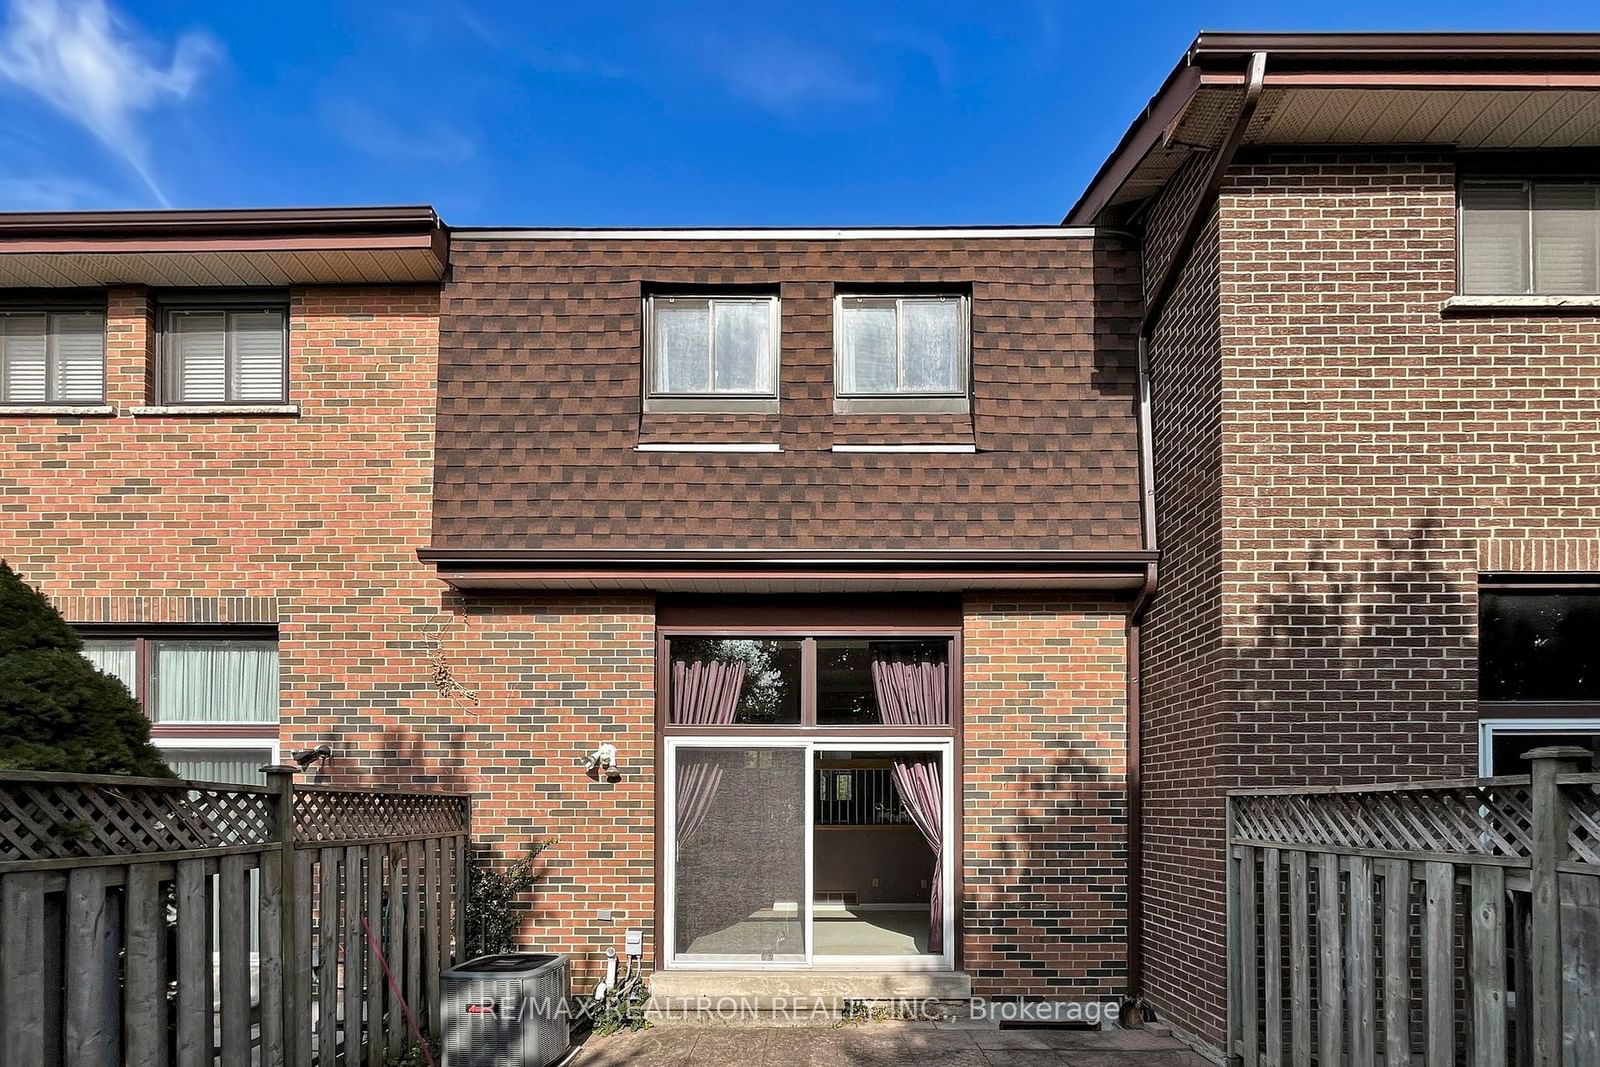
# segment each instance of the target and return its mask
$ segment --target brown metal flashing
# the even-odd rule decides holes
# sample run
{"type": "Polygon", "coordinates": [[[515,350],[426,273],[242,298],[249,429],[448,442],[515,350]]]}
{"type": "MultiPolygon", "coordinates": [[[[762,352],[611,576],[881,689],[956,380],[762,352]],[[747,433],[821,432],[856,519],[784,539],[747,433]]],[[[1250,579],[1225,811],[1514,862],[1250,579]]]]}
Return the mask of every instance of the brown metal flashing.
{"type": "Polygon", "coordinates": [[[1173,294],[1191,251],[1208,224],[1212,207],[1220,191],[1223,180],[1254,116],[1264,88],[1267,52],[1257,52],[1251,57],[1244,97],[1223,142],[1214,153],[1205,181],[1178,240],[1167,257],[1161,273],[1148,291],[1139,335],[1145,339],[1151,335],[1167,302],[1173,294]]]}
{"type": "Polygon", "coordinates": [[[429,232],[443,225],[433,208],[425,205],[382,207],[297,208],[198,210],[0,213],[0,240],[26,236],[56,237],[61,235],[138,237],[157,235],[229,235],[270,233],[343,231],[348,232],[429,232]]]}
{"type": "Polygon", "coordinates": [[[509,553],[496,559],[448,550],[421,549],[418,558],[437,565],[440,578],[460,589],[501,589],[586,586],[597,588],[704,589],[713,582],[725,593],[740,585],[761,589],[766,583],[870,589],[912,583],[958,589],[993,587],[1073,585],[1119,589],[1139,587],[1154,561],[1154,552],[995,554],[929,552],[845,554],[726,552],[637,557],[613,555],[579,558],[561,555],[541,559],[537,553],[509,553]]]}
{"type": "Polygon", "coordinates": [[[668,564],[690,568],[741,563],[774,566],[868,566],[890,564],[900,567],[960,563],[971,569],[989,566],[1047,566],[1052,570],[1064,565],[1141,564],[1155,560],[1155,553],[1143,549],[1118,551],[1078,550],[1024,552],[997,552],[973,550],[890,549],[875,551],[764,550],[760,549],[705,550],[699,549],[637,551],[594,549],[553,550],[484,548],[443,548],[428,546],[416,550],[420,561],[453,564],[515,564],[525,569],[562,564],[609,564],[620,568],[668,564]]]}

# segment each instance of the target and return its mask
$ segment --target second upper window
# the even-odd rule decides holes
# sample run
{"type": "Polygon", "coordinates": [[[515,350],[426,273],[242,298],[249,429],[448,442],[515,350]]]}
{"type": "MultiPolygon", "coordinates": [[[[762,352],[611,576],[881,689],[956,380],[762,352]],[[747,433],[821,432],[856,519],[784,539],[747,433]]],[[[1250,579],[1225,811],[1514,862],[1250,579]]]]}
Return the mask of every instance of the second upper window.
{"type": "Polygon", "coordinates": [[[968,307],[965,297],[954,295],[841,295],[836,305],[836,406],[842,411],[883,411],[906,410],[943,412],[967,410],[969,366],[968,307]]]}
{"type": "Polygon", "coordinates": [[[286,313],[282,307],[166,309],[160,379],[160,402],[178,405],[207,404],[232,405],[281,404],[287,400],[286,367],[286,313]]]}
{"type": "Polygon", "coordinates": [[[646,406],[659,410],[776,410],[778,371],[778,298],[770,296],[696,296],[658,295],[647,298],[647,320],[649,328],[646,406]]]}

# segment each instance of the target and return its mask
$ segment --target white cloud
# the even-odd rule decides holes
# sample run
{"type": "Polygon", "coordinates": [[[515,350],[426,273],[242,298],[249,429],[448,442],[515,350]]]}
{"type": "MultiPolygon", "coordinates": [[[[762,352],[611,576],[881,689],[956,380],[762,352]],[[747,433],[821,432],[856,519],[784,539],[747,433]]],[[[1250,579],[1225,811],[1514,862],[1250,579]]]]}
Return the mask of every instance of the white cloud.
{"type": "Polygon", "coordinates": [[[714,68],[735,95],[777,113],[795,113],[813,105],[858,103],[877,99],[883,91],[877,83],[857,73],[839,58],[802,43],[782,38],[749,38],[744,40],[715,42],[710,50],[714,68]]]}
{"type": "Polygon", "coordinates": [[[172,51],[170,62],[162,63],[153,44],[102,0],[14,0],[0,39],[0,76],[42,99],[64,115],[81,124],[130,167],[164,206],[169,204],[149,167],[146,143],[139,124],[141,116],[164,103],[186,99],[220,48],[210,36],[194,32],[182,34],[172,51]]]}

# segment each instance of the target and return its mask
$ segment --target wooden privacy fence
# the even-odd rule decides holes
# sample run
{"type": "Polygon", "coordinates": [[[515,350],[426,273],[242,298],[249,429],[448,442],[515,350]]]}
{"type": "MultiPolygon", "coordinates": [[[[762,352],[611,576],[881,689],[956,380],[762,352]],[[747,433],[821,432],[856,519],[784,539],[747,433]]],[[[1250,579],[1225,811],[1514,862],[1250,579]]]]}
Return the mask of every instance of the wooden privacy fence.
{"type": "Polygon", "coordinates": [[[19,772],[0,773],[0,1064],[83,1067],[122,1063],[160,1067],[210,1067],[214,1064],[378,1065],[413,1043],[405,1015],[368,938],[375,942],[420,1026],[438,1031],[440,970],[463,954],[469,803],[466,795],[295,785],[292,768],[269,768],[269,786],[19,772]]]}
{"type": "Polygon", "coordinates": [[[1430,1067],[1525,1065],[1581,1067],[1600,1065],[1600,774],[1574,773],[1586,750],[1554,747],[1532,752],[1532,776],[1386,786],[1241,790],[1230,793],[1228,807],[1229,1046],[1245,1065],[1430,1067]]]}

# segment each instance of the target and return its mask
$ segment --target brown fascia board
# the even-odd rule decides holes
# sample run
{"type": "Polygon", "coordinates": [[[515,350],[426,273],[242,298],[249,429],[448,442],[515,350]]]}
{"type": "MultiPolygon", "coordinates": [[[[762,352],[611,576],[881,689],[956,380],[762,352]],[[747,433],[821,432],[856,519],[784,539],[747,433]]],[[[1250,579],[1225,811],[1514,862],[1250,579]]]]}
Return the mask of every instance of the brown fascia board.
{"type": "Polygon", "coordinates": [[[1119,190],[1204,84],[1243,84],[1246,65],[1254,52],[1268,53],[1266,86],[1321,85],[1380,89],[1388,87],[1455,89],[1473,88],[1543,88],[1558,84],[1600,88],[1600,33],[1228,33],[1201,32],[1146,108],[1138,115],[1062,222],[1070,226],[1092,226],[1119,190]]]}
{"type": "Polygon", "coordinates": [[[1158,553],[1146,550],[1113,551],[1001,552],[933,550],[929,551],[903,550],[829,552],[824,550],[686,550],[676,551],[473,549],[428,547],[417,550],[420,561],[435,564],[443,577],[470,571],[475,577],[577,575],[593,578],[634,578],[669,573],[676,576],[708,576],[729,575],[779,577],[825,573],[858,577],[1073,575],[1114,573],[1140,575],[1157,559],[1158,553]]]}
{"type": "Polygon", "coordinates": [[[192,210],[0,213],[0,239],[21,237],[70,236],[75,238],[112,237],[168,237],[316,233],[430,233],[443,225],[433,208],[426,205],[406,206],[192,210]]]}

